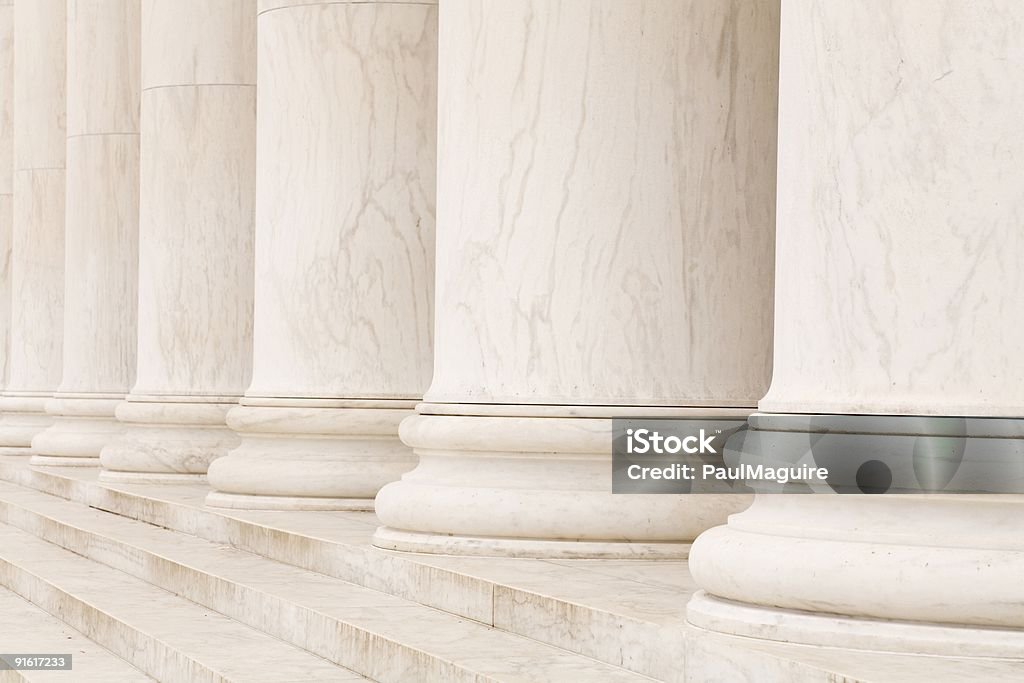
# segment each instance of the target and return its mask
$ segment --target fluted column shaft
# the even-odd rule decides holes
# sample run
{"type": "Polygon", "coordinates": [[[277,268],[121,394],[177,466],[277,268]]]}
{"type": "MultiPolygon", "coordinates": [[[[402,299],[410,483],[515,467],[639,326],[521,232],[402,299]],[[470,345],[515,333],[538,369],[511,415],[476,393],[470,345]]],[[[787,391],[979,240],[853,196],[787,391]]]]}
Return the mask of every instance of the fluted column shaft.
{"type": "MultiPolygon", "coordinates": [[[[775,375],[757,421],[777,430],[815,432],[808,440],[823,438],[814,422],[835,424],[836,416],[883,415],[886,420],[846,417],[847,430],[872,446],[849,451],[849,458],[885,458],[913,438],[914,447],[894,462],[893,475],[940,493],[959,476],[954,458],[1014,451],[999,478],[1017,487],[1024,444],[1024,329],[1019,322],[1024,293],[1021,173],[1024,96],[1012,84],[1024,68],[1024,7],[1015,2],[918,4],[895,1],[878,3],[793,3],[785,6],[782,23],[775,375]],[[849,430],[858,424],[885,426],[870,433],[849,430]],[[935,468],[953,462],[945,476],[935,468]]],[[[698,538],[691,553],[690,570],[705,592],[690,605],[690,619],[704,627],[765,638],[874,649],[1021,657],[1024,645],[1024,499],[1020,496],[932,494],[925,496],[759,496],[750,509],[698,538]]]]}
{"type": "Polygon", "coordinates": [[[413,454],[398,439],[398,422],[409,414],[429,382],[431,366],[436,79],[436,7],[429,3],[344,3],[261,1],[258,25],[258,83],[256,285],[253,380],[241,404],[228,415],[228,424],[242,435],[242,446],[210,467],[211,505],[298,509],[370,509],[378,489],[414,466],[413,454]]]}
{"type": "Polygon", "coordinates": [[[14,191],[11,274],[11,326],[9,380],[0,401],[0,446],[17,448],[27,453],[33,436],[53,422],[43,409],[61,380],[64,277],[65,125],[65,63],[66,43],[65,0],[19,0],[15,3],[14,26],[14,191]]]}
{"type": "Polygon", "coordinates": [[[770,362],[771,279],[777,8],[768,3],[714,3],[653,0],[630,3],[487,2],[480,0],[440,6],[436,373],[418,414],[402,424],[402,439],[420,454],[419,467],[380,491],[375,506],[383,524],[374,541],[383,547],[433,552],[587,556],[682,555],[693,536],[747,503],[743,497],[611,496],[611,416],[625,414],[677,416],[730,413],[746,416],[767,385],[770,362]]]}
{"type": "Polygon", "coordinates": [[[138,242],[140,1],[67,0],[67,169],[63,368],[62,382],[46,409],[56,423],[33,439],[33,464],[66,465],[96,465],[102,447],[122,430],[113,413],[131,386],[135,371],[138,242]]]}
{"type": "Polygon", "coordinates": [[[237,445],[237,438],[225,427],[225,415],[248,385],[251,362],[253,267],[252,261],[255,166],[255,0],[144,0],[142,8],[142,75],[139,264],[138,360],[136,384],[115,414],[129,429],[101,453],[104,480],[161,481],[189,480],[204,474],[210,462],[237,445]]]}

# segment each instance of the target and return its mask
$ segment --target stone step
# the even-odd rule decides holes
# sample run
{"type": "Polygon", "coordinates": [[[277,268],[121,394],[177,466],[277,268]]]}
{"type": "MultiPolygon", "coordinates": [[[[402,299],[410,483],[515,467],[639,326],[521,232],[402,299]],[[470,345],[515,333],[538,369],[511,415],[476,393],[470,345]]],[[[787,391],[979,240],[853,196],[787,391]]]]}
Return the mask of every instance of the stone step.
{"type": "Polygon", "coordinates": [[[449,557],[395,553],[370,546],[369,540],[378,523],[372,513],[259,511],[227,510],[204,506],[207,487],[190,485],[153,486],[100,483],[95,468],[29,467],[26,459],[0,455],[0,479],[116,514],[198,537],[389,594],[660,680],[678,681],[685,638],[685,604],[694,587],[682,561],[586,560],[547,561],[511,558],[449,557]]]}
{"type": "Polygon", "coordinates": [[[0,670],[0,683],[23,681],[31,683],[107,683],[114,681],[121,683],[134,683],[151,682],[153,679],[102,647],[87,638],[81,633],[19,596],[5,589],[0,589],[0,650],[6,654],[71,654],[71,670],[33,671],[0,670]]]}
{"type": "Polygon", "coordinates": [[[120,571],[68,551],[7,524],[0,524],[0,583],[140,669],[162,682],[215,682],[234,681],[278,683],[289,681],[358,681],[366,679],[307,652],[120,571]]]}
{"type": "Polygon", "coordinates": [[[95,468],[29,468],[27,458],[0,455],[0,479],[119,515],[192,535],[420,603],[515,634],[522,635],[674,683],[738,682],[751,683],[914,683],[1024,680],[1024,662],[983,660],[807,646],[708,633],[686,623],[685,604],[695,589],[684,562],[625,560],[542,560],[437,556],[389,553],[368,545],[377,519],[370,513],[283,512],[220,510],[203,506],[207,486],[134,486],[99,483],[95,468]]]}
{"type": "MultiPolygon", "coordinates": [[[[230,547],[87,507],[60,498],[7,483],[0,483],[0,521],[23,532],[154,585],[378,681],[599,681],[607,683],[651,680],[644,676],[400,598],[230,547]]],[[[8,552],[0,549],[0,561],[8,552]]],[[[180,620],[177,628],[189,628],[180,620]]]]}

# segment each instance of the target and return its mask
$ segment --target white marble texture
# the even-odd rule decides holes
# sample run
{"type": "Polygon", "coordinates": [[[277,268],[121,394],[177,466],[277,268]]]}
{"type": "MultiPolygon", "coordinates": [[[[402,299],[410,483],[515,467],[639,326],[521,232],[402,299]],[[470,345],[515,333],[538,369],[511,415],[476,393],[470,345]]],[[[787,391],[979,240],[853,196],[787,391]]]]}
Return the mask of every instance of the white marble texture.
{"type": "Polygon", "coordinates": [[[52,422],[44,412],[45,402],[60,383],[63,329],[65,160],[65,77],[66,33],[64,0],[18,0],[15,7],[14,50],[14,189],[11,276],[11,328],[8,382],[0,399],[0,446],[28,449],[33,436],[52,422]]]}
{"type": "Polygon", "coordinates": [[[14,13],[13,0],[0,1],[0,161],[0,390],[6,385],[9,372],[9,359],[11,315],[11,254],[13,223],[13,180],[14,160],[13,156],[14,52],[13,32],[14,26],[14,13]]]}
{"type": "Polygon", "coordinates": [[[1020,167],[1024,154],[1024,139],[1018,134],[1024,99],[1019,90],[1003,86],[1024,68],[1024,6],[1010,0],[975,3],[941,2],[812,3],[794,7],[784,16],[781,60],[776,344],[773,385],[760,405],[762,411],[941,414],[1019,417],[1024,411],[1024,328],[1019,323],[1024,284],[1020,262],[1024,249],[1024,199],[1020,191],[1020,167]]]}
{"type": "Polygon", "coordinates": [[[436,359],[427,401],[549,404],[750,406],[766,389],[771,370],[771,296],[774,189],[777,8],[771,3],[654,0],[608,3],[551,3],[537,0],[510,3],[468,2],[441,6],[436,359]]]}
{"type": "Polygon", "coordinates": [[[99,0],[69,0],[67,7],[67,147],[63,375],[54,399],[47,403],[47,412],[55,417],[55,425],[33,438],[34,464],[84,464],[97,459],[103,446],[121,430],[113,411],[131,387],[135,371],[138,244],[140,1],[110,2],[99,0]]]}
{"type": "Polygon", "coordinates": [[[105,448],[100,458],[111,477],[120,478],[200,475],[211,461],[238,443],[224,425],[223,417],[247,386],[250,376],[253,284],[253,229],[255,166],[255,45],[256,11],[254,0],[199,1],[145,0],[142,5],[142,65],[139,255],[138,359],[135,385],[116,413],[129,430],[105,448]]]}
{"type": "MultiPolygon", "coordinates": [[[[1024,147],[1019,131],[1024,101],[1019,89],[1005,87],[1024,69],[1024,48],[1017,39],[1024,27],[1024,6],[1009,1],[916,3],[891,1],[870,4],[819,2],[788,5],[783,14],[775,372],[770,392],[760,403],[761,412],[928,414],[1020,417],[1024,408],[1024,331],[1018,317],[1024,292],[1021,169],[1024,147]]],[[[691,621],[706,628],[760,638],[881,650],[1020,657],[1024,652],[1024,589],[1024,496],[937,495],[849,497],[760,495],[751,508],[698,538],[691,551],[690,570],[710,599],[695,603],[691,621]]]]}
{"type": "Polygon", "coordinates": [[[385,526],[374,539],[381,547],[431,552],[569,556],[682,556],[695,535],[745,505],[747,500],[658,495],[611,497],[610,416],[662,410],[681,415],[696,408],[750,410],[769,384],[771,344],[776,72],[778,7],[772,3],[648,0],[624,3],[466,2],[440,5],[437,278],[434,377],[418,415],[403,426],[403,438],[421,456],[418,468],[380,491],[375,508],[385,526]]]}
{"type": "Polygon", "coordinates": [[[398,423],[427,387],[431,373],[434,230],[437,15],[432,4],[319,3],[266,9],[259,17],[255,320],[253,378],[242,407],[234,409],[228,422],[244,437],[242,447],[210,468],[211,503],[238,506],[371,508],[376,490],[414,466],[413,454],[397,438],[398,423]]]}

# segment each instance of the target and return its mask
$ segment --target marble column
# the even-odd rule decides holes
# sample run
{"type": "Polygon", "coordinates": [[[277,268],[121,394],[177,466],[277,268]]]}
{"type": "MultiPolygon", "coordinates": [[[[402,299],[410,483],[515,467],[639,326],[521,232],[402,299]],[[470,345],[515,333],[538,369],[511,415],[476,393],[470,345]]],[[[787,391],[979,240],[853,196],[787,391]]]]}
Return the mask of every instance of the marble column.
{"type": "Polygon", "coordinates": [[[380,547],[427,552],[573,557],[659,557],[684,555],[696,534],[750,503],[744,496],[611,495],[611,419],[615,415],[674,416],[747,415],[767,386],[770,371],[777,10],[771,3],[714,3],[668,0],[616,3],[474,2],[440,5],[437,273],[434,378],[417,415],[402,423],[401,436],[420,456],[418,467],[378,493],[375,510],[384,525],[373,540],[380,547]]]}
{"type": "Polygon", "coordinates": [[[139,0],[67,0],[67,161],[63,369],[61,384],[45,410],[54,417],[54,425],[34,437],[32,464],[97,465],[101,448],[123,430],[113,413],[130,388],[135,373],[139,156],[139,0]]]}
{"type": "Polygon", "coordinates": [[[14,48],[13,40],[14,20],[14,0],[2,0],[0,4],[0,391],[6,386],[9,375],[11,308],[11,251],[13,224],[13,178],[14,160],[13,156],[14,48]]]}
{"type": "MultiPolygon", "coordinates": [[[[1013,1],[910,3],[894,0],[869,4],[821,2],[786,5],[782,16],[775,367],[772,388],[761,402],[757,424],[771,431],[813,431],[841,419],[851,435],[885,435],[849,457],[882,457],[914,438],[902,460],[921,479],[921,447],[939,446],[932,456],[952,455],[959,441],[948,439],[948,425],[969,436],[975,453],[1016,452],[1007,463],[1006,479],[1019,485],[1024,441],[1024,328],[1020,323],[1024,289],[1024,195],[1021,191],[1023,94],[1013,84],[1024,69],[1024,6],[1013,1]]],[[[690,571],[704,591],[690,603],[689,620],[705,628],[775,640],[949,655],[1024,656],[1024,496],[931,494],[898,496],[761,495],[749,510],[697,538],[690,559],[690,571]]]]}
{"type": "Polygon", "coordinates": [[[415,457],[398,439],[398,423],[410,413],[430,381],[431,367],[436,111],[436,6],[429,3],[345,3],[272,0],[259,3],[258,46],[256,287],[253,380],[241,403],[228,414],[228,424],[242,436],[242,446],[210,466],[208,504],[230,507],[293,509],[372,509],[374,494],[414,465],[415,457]]]}
{"type": "Polygon", "coordinates": [[[248,385],[251,364],[255,158],[255,0],[144,0],[142,6],[142,70],[139,262],[138,356],[136,384],[115,413],[128,430],[101,451],[102,477],[105,481],[159,482],[188,481],[204,476],[210,462],[237,445],[237,437],[225,426],[225,416],[248,385]]]}
{"type": "Polygon", "coordinates": [[[11,268],[11,318],[9,378],[0,400],[0,446],[3,452],[29,454],[32,438],[52,423],[44,408],[61,380],[64,277],[65,127],[65,61],[66,43],[65,0],[16,0],[14,16],[14,191],[11,268]]]}

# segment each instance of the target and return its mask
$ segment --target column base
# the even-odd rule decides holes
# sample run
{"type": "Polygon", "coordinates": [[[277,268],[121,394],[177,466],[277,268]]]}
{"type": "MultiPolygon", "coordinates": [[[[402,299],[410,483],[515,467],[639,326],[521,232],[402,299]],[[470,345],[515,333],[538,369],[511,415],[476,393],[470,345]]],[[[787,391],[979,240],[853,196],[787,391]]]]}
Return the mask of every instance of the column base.
{"type": "Polygon", "coordinates": [[[1019,630],[946,625],[933,623],[857,618],[804,611],[754,606],[715,597],[699,590],[687,604],[687,619],[690,624],[709,631],[771,641],[859,650],[958,657],[978,657],[998,659],[1024,659],[1024,631],[1019,630]]]}
{"type": "Polygon", "coordinates": [[[215,490],[207,498],[207,505],[230,508],[286,510],[373,510],[373,499],[382,486],[395,480],[414,467],[416,460],[411,450],[398,440],[398,426],[402,419],[412,414],[415,402],[402,400],[358,401],[352,400],[274,399],[247,397],[227,415],[228,425],[241,436],[241,446],[209,466],[208,480],[215,490]]]}
{"type": "Polygon", "coordinates": [[[204,482],[209,464],[238,445],[240,439],[225,425],[226,414],[236,403],[221,400],[208,402],[195,397],[136,397],[130,396],[116,407],[116,416],[124,428],[123,433],[105,446],[100,455],[102,470],[99,477],[101,481],[113,483],[148,483],[153,484],[204,482]]]}
{"type": "Polygon", "coordinates": [[[612,495],[611,422],[612,414],[675,417],[720,417],[727,412],[744,419],[750,410],[619,408],[575,406],[485,406],[420,404],[418,414],[402,422],[401,437],[420,456],[418,467],[382,489],[376,498],[376,512],[383,524],[372,540],[377,547],[413,552],[520,557],[599,558],[686,558],[691,541],[701,532],[750,504],[745,495],[675,494],[612,495]]]}
{"type": "Polygon", "coordinates": [[[51,466],[99,466],[99,453],[104,446],[124,431],[124,426],[115,419],[115,409],[124,397],[115,395],[58,394],[46,402],[46,412],[53,417],[53,425],[36,435],[32,441],[32,465],[51,466]]]}
{"type": "Polygon", "coordinates": [[[36,435],[49,428],[53,423],[53,418],[46,413],[46,404],[53,395],[49,393],[33,393],[5,392],[0,398],[0,455],[31,455],[32,440],[36,435]]]}
{"type": "MultiPolygon", "coordinates": [[[[1018,658],[1024,653],[1024,495],[944,492],[999,488],[1019,491],[1020,454],[1024,444],[1024,421],[1003,419],[759,414],[752,416],[741,457],[784,462],[809,459],[838,468],[834,489],[848,491],[862,462],[886,462],[893,490],[929,493],[876,495],[815,493],[787,494],[758,493],[752,507],[695,539],[688,566],[695,581],[705,592],[688,609],[692,623],[708,630],[778,641],[909,653],[1018,658]]],[[[872,490],[891,490],[873,481],[872,490]]]]}

